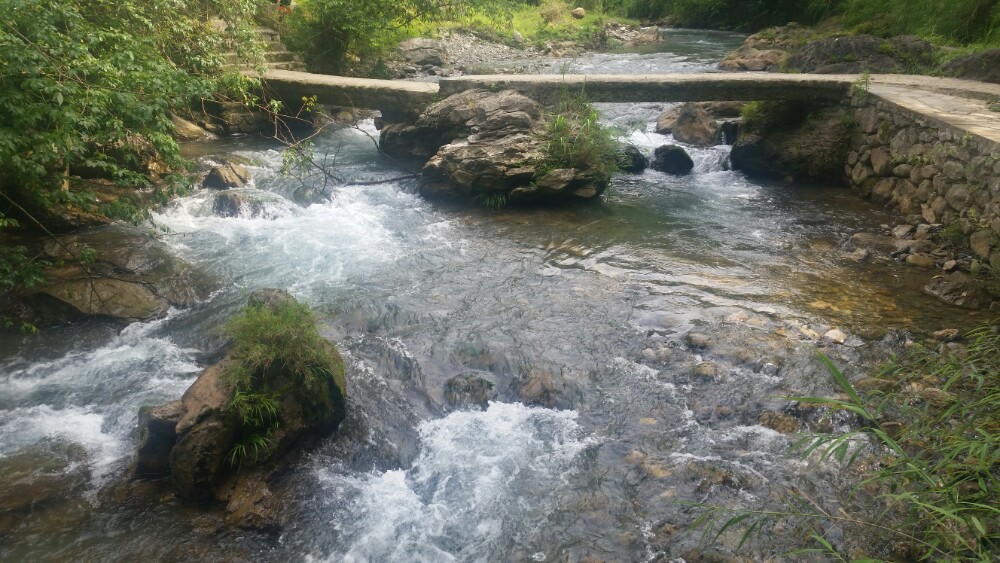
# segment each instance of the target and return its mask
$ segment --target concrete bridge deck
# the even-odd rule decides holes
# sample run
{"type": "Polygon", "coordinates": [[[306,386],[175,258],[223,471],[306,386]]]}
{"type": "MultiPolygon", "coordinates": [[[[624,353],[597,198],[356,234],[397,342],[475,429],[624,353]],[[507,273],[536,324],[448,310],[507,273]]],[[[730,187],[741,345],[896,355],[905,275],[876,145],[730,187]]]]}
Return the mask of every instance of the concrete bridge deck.
{"type": "MultiPolygon", "coordinates": [[[[815,99],[841,100],[859,79],[857,75],[778,74],[774,73],[713,73],[624,75],[620,74],[562,75],[483,75],[441,79],[439,83],[398,80],[363,79],[281,70],[272,70],[262,75],[269,95],[293,104],[305,96],[316,95],[319,103],[379,109],[388,121],[413,120],[426,107],[436,100],[461,91],[477,88],[517,90],[544,103],[553,101],[566,92],[574,93],[583,90],[591,101],[622,103],[728,100],[815,99]]],[[[1000,113],[988,110],[986,100],[1000,98],[1000,85],[953,79],[906,75],[871,75],[869,87],[871,94],[931,118],[1000,144],[1000,113]]]]}

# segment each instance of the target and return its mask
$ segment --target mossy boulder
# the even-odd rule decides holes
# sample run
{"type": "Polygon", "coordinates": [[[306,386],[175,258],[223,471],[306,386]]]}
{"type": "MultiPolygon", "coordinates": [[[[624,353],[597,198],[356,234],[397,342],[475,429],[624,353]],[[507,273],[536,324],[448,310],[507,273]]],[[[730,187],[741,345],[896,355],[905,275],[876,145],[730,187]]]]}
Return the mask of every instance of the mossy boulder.
{"type": "Polygon", "coordinates": [[[798,183],[833,185],[846,185],[847,181],[844,171],[852,123],[848,108],[838,106],[820,105],[804,101],[769,101],[749,105],[730,156],[733,168],[759,178],[788,180],[798,183]]]}
{"type": "Polygon", "coordinates": [[[228,328],[234,341],[225,358],[205,370],[179,400],[156,408],[144,408],[140,414],[140,444],[133,470],[138,477],[169,475],[180,496],[201,503],[239,503],[228,512],[243,515],[226,520],[241,528],[259,522],[258,530],[273,531],[278,528],[273,518],[254,512],[247,507],[271,507],[274,503],[266,488],[266,470],[281,467],[291,453],[311,445],[335,430],[346,415],[346,386],[343,360],[335,346],[318,335],[312,313],[285,291],[268,289],[251,294],[245,313],[229,323],[228,328]],[[248,500],[247,491],[257,500],[248,500]],[[243,486],[251,480],[253,487],[243,486]]]}

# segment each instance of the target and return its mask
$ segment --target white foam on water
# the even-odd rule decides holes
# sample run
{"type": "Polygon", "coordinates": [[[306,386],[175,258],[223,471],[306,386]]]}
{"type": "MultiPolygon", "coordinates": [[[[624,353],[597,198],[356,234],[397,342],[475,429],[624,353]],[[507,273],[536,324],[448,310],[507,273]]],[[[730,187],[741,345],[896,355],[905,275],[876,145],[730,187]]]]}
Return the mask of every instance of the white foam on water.
{"type": "Polygon", "coordinates": [[[425,422],[418,426],[421,443],[420,453],[410,469],[389,471],[361,477],[347,477],[330,470],[320,470],[319,478],[332,490],[355,489],[357,495],[330,518],[336,525],[342,550],[315,558],[320,560],[353,562],[404,561],[425,562],[489,560],[504,552],[514,536],[530,535],[552,507],[559,489],[565,486],[577,456],[590,442],[578,427],[576,412],[527,407],[519,404],[491,403],[486,411],[454,412],[441,419],[425,422]]]}
{"type": "Polygon", "coordinates": [[[61,409],[45,405],[0,411],[0,457],[6,456],[23,447],[34,445],[45,440],[62,439],[76,443],[84,447],[88,452],[90,465],[95,476],[100,477],[109,469],[112,463],[124,455],[122,442],[119,438],[104,430],[104,417],[88,407],[69,407],[61,409]]]}
{"type": "Polygon", "coordinates": [[[181,348],[168,339],[157,336],[155,332],[167,319],[132,324],[104,345],[90,350],[73,350],[56,359],[0,371],[0,458],[45,440],[60,438],[81,444],[87,451],[92,476],[101,478],[115,461],[131,454],[134,443],[134,433],[140,406],[160,404],[178,398],[189,385],[200,369],[193,360],[194,350],[181,348]]]}

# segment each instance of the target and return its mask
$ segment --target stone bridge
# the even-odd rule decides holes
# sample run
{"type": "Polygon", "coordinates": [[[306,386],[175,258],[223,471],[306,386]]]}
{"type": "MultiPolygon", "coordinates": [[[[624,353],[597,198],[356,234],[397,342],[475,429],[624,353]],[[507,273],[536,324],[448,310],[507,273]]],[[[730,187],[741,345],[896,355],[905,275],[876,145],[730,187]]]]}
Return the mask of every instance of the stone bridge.
{"type": "MultiPolygon", "coordinates": [[[[586,92],[588,99],[595,102],[628,103],[733,100],[812,99],[842,100],[859,79],[857,75],[780,74],[774,73],[712,73],[621,75],[600,74],[584,75],[483,75],[441,79],[439,83],[398,80],[363,79],[283,70],[269,70],[263,77],[268,95],[292,105],[299,102],[303,96],[317,96],[318,103],[380,110],[388,122],[395,122],[415,119],[423,109],[436,100],[469,89],[514,89],[543,103],[550,103],[564,93],[586,92]]],[[[974,134],[993,137],[1000,143],[1000,123],[1000,113],[986,114],[971,119],[966,107],[953,116],[948,102],[938,111],[921,100],[920,92],[935,94],[939,103],[946,98],[985,100],[1000,96],[1000,85],[951,79],[902,75],[871,75],[869,89],[874,96],[910,106],[914,110],[963,128],[971,127],[974,134]]]]}

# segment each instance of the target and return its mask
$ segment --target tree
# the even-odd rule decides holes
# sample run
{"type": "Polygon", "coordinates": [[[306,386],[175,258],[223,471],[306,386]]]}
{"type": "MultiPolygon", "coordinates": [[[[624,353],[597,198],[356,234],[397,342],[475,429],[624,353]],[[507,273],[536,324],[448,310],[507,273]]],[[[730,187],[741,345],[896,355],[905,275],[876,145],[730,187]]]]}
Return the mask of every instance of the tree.
{"type": "MultiPolygon", "coordinates": [[[[52,208],[67,205],[105,217],[138,219],[145,215],[138,194],[157,195],[167,188],[155,182],[161,174],[184,167],[168,113],[210,95],[224,84],[223,66],[227,40],[239,46],[251,38],[253,0],[0,0],[0,140],[0,230],[28,221],[37,229],[48,229],[41,218],[52,208]],[[96,205],[93,190],[103,180],[126,188],[115,202],[96,205]]],[[[0,266],[0,288],[14,285],[1,277],[9,268],[0,266]]],[[[0,254],[9,261],[22,252],[0,254]]]]}
{"type": "Polygon", "coordinates": [[[491,17],[501,17],[510,12],[516,4],[515,0],[300,0],[288,20],[288,41],[290,47],[305,53],[311,68],[329,72],[342,72],[345,59],[349,54],[365,58],[377,57],[390,45],[399,29],[417,20],[433,21],[473,13],[484,14],[491,17]]]}

